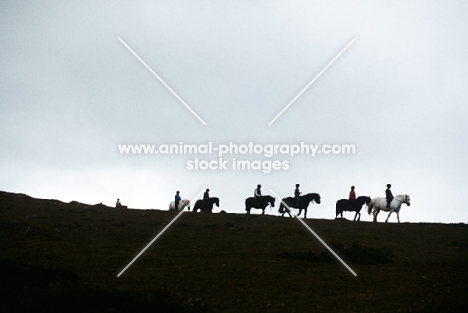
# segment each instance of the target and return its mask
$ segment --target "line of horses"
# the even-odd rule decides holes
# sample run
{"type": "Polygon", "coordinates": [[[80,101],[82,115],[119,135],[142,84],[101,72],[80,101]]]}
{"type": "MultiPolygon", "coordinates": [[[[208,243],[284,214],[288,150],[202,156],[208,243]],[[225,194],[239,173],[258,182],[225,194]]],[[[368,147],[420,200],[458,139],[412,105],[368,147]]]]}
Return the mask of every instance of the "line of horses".
{"type": "MultiPolygon", "coordinates": [[[[400,223],[399,212],[403,203],[410,207],[411,200],[409,194],[402,194],[394,197],[390,204],[390,207],[387,207],[387,200],[382,197],[371,198],[367,196],[360,196],[355,199],[341,199],[336,202],[336,219],[340,215],[343,219],[343,211],[355,212],[354,221],[360,221],[362,206],[367,205],[368,214],[373,214],[373,221],[377,223],[377,217],[380,211],[390,212],[385,221],[387,223],[390,216],[394,211],[397,215],[398,224],[400,223]]],[[[298,217],[304,210],[304,218],[306,218],[308,205],[312,202],[320,204],[322,199],[318,193],[309,193],[295,198],[291,197],[283,198],[278,211],[284,216],[286,213],[292,218],[291,209],[299,209],[298,217]]],[[[245,210],[248,215],[252,208],[261,209],[263,214],[265,214],[265,210],[268,206],[275,207],[275,197],[268,195],[257,197],[258,198],[250,197],[245,200],[245,210]]],[[[197,200],[193,208],[192,212],[204,212],[211,213],[215,204],[219,208],[219,198],[212,197],[205,200],[197,200]]],[[[179,202],[178,211],[183,210],[186,206],[190,211],[190,200],[184,199],[179,202]]],[[[176,210],[174,201],[169,204],[169,210],[176,210]]]]}
{"type": "Polygon", "coordinates": [[[407,204],[405,205],[410,206],[411,202],[410,196],[407,194],[401,195],[397,195],[391,202],[389,207],[387,207],[387,200],[382,197],[377,197],[372,199],[367,196],[360,196],[356,199],[342,199],[337,201],[336,206],[336,215],[335,219],[339,214],[343,219],[343,211],[355,211],[356,213],[354,219],[359,221],[361,216],[360,211],[363,205],[367,204],[368,214],[373,214],[373,221],[377,223],[377,217],[380,211],[390,212],[389,213],[385,222],[387,222],[390,216],[394,211],[397,215],[398,224],[400,223],[399,212],[401,208],[402,204],[407,204]]]}

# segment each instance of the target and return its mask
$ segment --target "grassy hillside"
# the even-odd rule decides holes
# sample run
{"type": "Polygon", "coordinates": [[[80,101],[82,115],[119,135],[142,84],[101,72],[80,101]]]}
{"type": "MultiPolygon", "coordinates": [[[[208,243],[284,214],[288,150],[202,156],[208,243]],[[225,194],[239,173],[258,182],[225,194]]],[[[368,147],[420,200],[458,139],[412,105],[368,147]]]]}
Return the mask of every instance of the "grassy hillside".
{"type": "Polygon", "coordinates": [[[323,246],[295,219],[257,215],[184,213],[119,279],[116,275],[177,215],[171,211],[117,209],[104,206],[36,199],[23,195],[0,192],[0,256],[1,294],[6,297],[0,304],[1,312],[17,312],[44,309],[51,311],[70,312],[465,312],[468,308],[468,226],[464,224],[395,224],[307,219],[307,224],[339,253],[358,275],[354,276],[324,250],[323,246]]]}

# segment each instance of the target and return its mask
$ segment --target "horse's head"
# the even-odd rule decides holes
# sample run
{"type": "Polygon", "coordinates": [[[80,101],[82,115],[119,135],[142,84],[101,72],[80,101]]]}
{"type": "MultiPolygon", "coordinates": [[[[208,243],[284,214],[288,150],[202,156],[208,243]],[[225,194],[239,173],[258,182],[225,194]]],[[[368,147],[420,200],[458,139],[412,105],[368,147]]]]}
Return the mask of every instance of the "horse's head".
{"type": "Polygon", "coordinates": [[[219,198],[215,198],[214,204],[215,203],[218,208],[219,206],[219,198]]]}
{"type": "Polygon", "coordinates": [[[266,196],[262,196],[262,198],[265,204],[269,204],[272,207],[274,207],[275,197],[273,197],[269,195],[264,195],[266,196]]]}
{"type": "Polygon", "coordinates": [[[371,198],[367,196],[360,196],[357,198],[362,200],[361,201],[367,205],[369,205],[369,204],[371,200],[371,198]]]}
{"type": "Polygon", "coordinates": [[[319,194],[318,193],[316,194],[315,195],[314,199],[317,204],[320,204],[321,202],[321,198],[319,194]]]}
{"type": "Polygon", "coordinates": [[[182,211],[183,209],[186,205],[189,211],[190,209],[190,200],[186,199],[182,199],[181,201],[180,199],[180,203],[182,206],[182,211]]]}
{"type": "Polygon", "coordinates": [[[410,205],[410,196],[406,194],[405,197],[404,203],[406,203],[409,207],[410,205]]]}
{"type": "Polygon", "coordinates": [[[370,197],[366,196],[366,200],[365,201],[366,205],[370,205],[369,204],[372,200],[370,197]]]}

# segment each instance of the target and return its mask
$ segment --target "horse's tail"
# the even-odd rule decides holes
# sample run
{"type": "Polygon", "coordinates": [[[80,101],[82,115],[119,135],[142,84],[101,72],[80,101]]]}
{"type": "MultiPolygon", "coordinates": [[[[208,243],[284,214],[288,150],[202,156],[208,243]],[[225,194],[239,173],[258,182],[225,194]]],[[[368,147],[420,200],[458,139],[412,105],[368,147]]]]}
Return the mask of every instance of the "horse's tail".
{"type": "Polygon", "coordinates": [[[368,214],[371,214],[374,204],[374,202],[375,201],[371,200],[368,205],[368,214]]]}
{"type": "Polygon", "coordinates": [[[192,212],[196,213],[200,208],[200,211],[202,207],[201,202],[202,204],[202,200],[198,199],[200,200],[197,200],[193,206],[192,212]]]}
{"type": "Polygon", "coordinates": [[[245,201],[245,209],[248,213],[250,206],[251,208],[250,204],[251,200],[250,199],[252,198],[247,198],[245,201]]]}
{"type": "Polygon", "coordinates": [[[336,203],[336,216],[338,216],[341,212],[339,202],[340,204],[339,200],[340,201],[339,199],[336,203]]]}
{"type": "Polygon", "coordinates": [[[285,206],[284,205],[282,201],[280,205],[278,212],[279,210],[279,213],[283,213],[284,211],[285,206]]]}

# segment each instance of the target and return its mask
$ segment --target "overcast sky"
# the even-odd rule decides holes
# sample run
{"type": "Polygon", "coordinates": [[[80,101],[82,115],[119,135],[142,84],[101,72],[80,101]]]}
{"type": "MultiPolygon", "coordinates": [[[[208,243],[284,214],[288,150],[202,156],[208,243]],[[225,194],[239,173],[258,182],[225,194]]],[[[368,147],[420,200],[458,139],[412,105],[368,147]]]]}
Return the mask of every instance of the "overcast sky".
{"type": "MultiPolygon", "coordinates": [[[[34,197],[114,205],[117,198],[132,208],[165,210],[178,189],[183,198],[190,199],[203,189],[210,188],[212,196],[220,197],[221,211],[244,213],[244,199],[252,196],[255,186],[260,183],[266,195],[269,187],[282,196],[291,196],[296,183],[300,183],[302,193],[319,192],[323,203],[310,205],[308,217],[334,219],[336,200],[348,197],[349,187],[354,184],[358,195],[385,196],[385,185],[391,182],[393,194],[410,194],[412,201],[410,208],[404,204],[399,216],[402,222],[468,222],[467,188],[468,118],[468,3],[463,1],[103,1],[1,1],[0,9],[0,190],[28,194],[34,197]],[[185,163],[195,158],[214,160],[217,156],[157,155],[121,155],[118,144],[150,144],[209,143],[217,144],[235,143],[282,144],[353,144],[357,149],[355,155],[277,156],[270,158],[246,155],[250,159],[288,161],[289,170],[261,171],[189,171],[185,163]],[[207,123],[206,127],[118,41],[120,37],[207,123]],[[268,123],[353,39],[357,39],[296,102],[269,127],[268,123]]],[[[372,217],[363,211],[361,220],[370,221],[372,217]]],[[[381,213],[378,220],[383,221],[388,214],[381,213]]],[[[242,156],[224,156],[229,161],[242,156]]],[[[277,207],[265,213],[276,215],[277,207]]],[[[354,213],[345,213],[352,220],[354,213]]]]}

